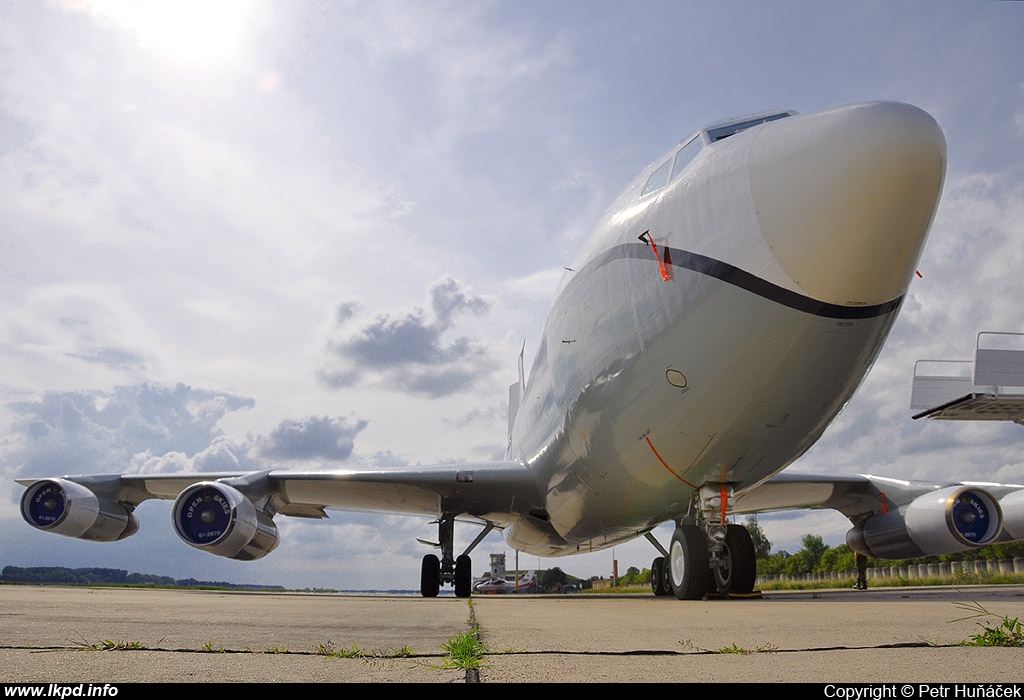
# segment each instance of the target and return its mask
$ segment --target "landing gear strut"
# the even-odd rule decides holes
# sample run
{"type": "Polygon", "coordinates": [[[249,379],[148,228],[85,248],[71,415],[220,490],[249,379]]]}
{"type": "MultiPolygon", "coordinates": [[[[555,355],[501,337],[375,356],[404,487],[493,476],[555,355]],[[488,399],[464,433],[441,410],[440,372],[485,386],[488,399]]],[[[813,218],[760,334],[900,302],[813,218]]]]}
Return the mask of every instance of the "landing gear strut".
{"type": "Polygon", "coordinates": [[[468,598],[472,594],[472,563],[469,554],[475,547],[495,526],[488,524],[460,556],[454,558],[454,532],[455,514],[445,513],[437,522],[439,529],[439,543],[419,541],[441,549],[441,558],[433,554],[426,554],[422,559],[420,588],[422,597],[438,597],[441,585],[454,584],[456,598],[468,598]]]}

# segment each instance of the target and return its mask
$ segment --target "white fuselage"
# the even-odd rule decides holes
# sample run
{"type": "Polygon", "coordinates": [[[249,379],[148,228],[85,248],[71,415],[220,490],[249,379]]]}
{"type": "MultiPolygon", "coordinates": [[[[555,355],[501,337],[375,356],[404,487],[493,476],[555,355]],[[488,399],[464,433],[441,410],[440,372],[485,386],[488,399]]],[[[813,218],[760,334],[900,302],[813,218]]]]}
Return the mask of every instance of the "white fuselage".
{"type": "Polygon", "coordinates": [[[514,523],[507,533],[510,544],[524,551],[548,556],[610,546],[687,514],[698,486],[728,484],[737,495],[785,468],[814,443],[847,402],[877,356],[915,270],[941,190],[945,164],[945,139],[933,118],[912,106],[871,102],[807,115],[782,115],[714,142],[715,124],[682,143],[643,172],[608,211],[563,280],[535,358],[512,431],[509,456],[527,463],[545,497],[545,513],[514,523]],[[647,183],[683,146],[689,158],[659,188],[647,183]]]}

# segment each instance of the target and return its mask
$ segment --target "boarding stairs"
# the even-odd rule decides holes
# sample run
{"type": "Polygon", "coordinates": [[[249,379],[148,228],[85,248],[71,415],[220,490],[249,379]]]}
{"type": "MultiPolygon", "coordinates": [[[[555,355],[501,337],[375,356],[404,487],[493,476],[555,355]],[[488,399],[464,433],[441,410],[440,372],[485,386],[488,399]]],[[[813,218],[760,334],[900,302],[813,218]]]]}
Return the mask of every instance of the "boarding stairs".
{"type": "Polygon", "coordinates": [[[912,419],[1012,421],[1024,425],[1024,333],[980,332],[978,336],[973,360],[919,360],[915,365],[911,398],[911,409],[917,411],[912,419]]]}

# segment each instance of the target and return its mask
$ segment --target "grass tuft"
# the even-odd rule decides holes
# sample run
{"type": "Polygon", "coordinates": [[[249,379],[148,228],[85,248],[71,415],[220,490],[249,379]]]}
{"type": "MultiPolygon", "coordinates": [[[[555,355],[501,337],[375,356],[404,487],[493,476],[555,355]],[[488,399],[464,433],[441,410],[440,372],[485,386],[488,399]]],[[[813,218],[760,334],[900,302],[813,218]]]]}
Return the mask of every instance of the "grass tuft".
{"type": "Polygon", "coordinates": [[[749,650],[743,647],[739,646],[734,643],[731,646],[723,647],[715,651],[715,653],[722,654],[741,654],[746,655],[751,653],[749,650]]]}
{"type": "MultiPolygon", "coordinates": [[[[982,627],[982,631],[971,635],[968,639],[961,642],[961,646],[1010,647],[1024,647],[1024,631],[1018,617],[1012,619],[1004,615],[997,626],[993,626],[989,623],[978,622],[977,624],[982,627]]],[[[965,595],[970,602],[955,604],[960,608],[972,614],[953,621],[971,619],[981,617],[992,617],[998,619],[998,615],[993,614],[978,602],[965,595]]]]}
{"type": "Polygon", "coordinates": [[[87,650],[108,651],[131,650],[144,650],[148,648],[137,641],[109,640],[105,640],[95,643],[90,643],[84,640],[73,642],[82,648],[87,650]]]}
{"type": "Polygon", "coordinates": [[[479,669],[484,663],[484,659],[487,652],[485,647],[472,632],[466,632],[448,640],[444,646],[447,654],[442,667],[448,669],[479,669]]]}

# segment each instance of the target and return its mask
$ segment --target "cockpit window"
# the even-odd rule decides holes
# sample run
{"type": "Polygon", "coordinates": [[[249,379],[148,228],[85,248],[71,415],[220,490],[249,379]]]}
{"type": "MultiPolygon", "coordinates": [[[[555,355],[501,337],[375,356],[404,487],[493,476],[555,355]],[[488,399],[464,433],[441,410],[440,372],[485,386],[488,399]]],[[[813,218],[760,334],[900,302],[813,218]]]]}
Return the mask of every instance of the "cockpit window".
{"type": "Polygon", "coordinates": [[[693,138],[681,149],[676,154],[674,161],[672,180],[676,180],[702,148],[703,144],[699,134],[693,138]]]}
{"type": "Polygon", "coordinates": [[[665,162],[650,176],[641,193],[641,198],[664,187],[669,183],[670,179],[674,180],[685,170],[687,166],[699,152],[703,146],[703,142],[698,133],[678,151],[673,159],[665,162]]]}
{"type": "Polygon", "coordinates": [[[784,118],[792,115],[793,111],[782,111],[784,112],[769,113],[736,121],[721,123],[707,129],[709,141],[713,143],[755,126],[768,122],[784,118]]]}
{"type": "Polygon", "coordinates": [[[650,175],[640,195],[643,197],[661,189],[680,176],[705,145],[702,134],[707,134],[707,143],[713,143],[755,126],[794,115],[796,111],[788,110],[779,112],[770,112],[714,123],[695,135],[675,154],[674,158],[664,162],[650,175]]]}
{"type": "Polygon", "coordinates": [[[641,197],[653,192],[664,187],[668,183],[672,165],[672,161],[670,160],[662,164],[650,177],[641,193],[641,197]]]}

